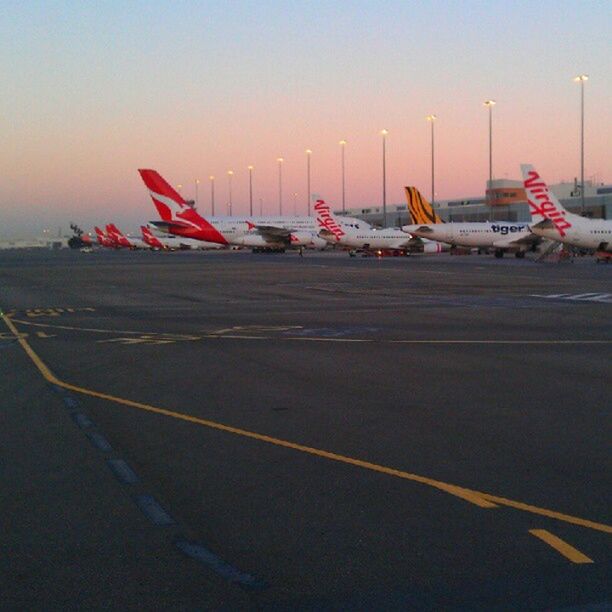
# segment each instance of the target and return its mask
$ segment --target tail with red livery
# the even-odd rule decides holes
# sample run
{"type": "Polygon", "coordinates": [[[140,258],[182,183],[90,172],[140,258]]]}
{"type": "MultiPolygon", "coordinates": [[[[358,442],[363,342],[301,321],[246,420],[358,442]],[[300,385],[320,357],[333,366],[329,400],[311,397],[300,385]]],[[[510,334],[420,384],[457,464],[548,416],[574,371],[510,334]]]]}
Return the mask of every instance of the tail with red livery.
{"type": "Polygon", "coordinates": [[[330,208],[323,200],[317,200],[314,206],[314,209],[317,216],[317,225],[321,228],[320,232],[321,236],[326,235],[331,238],[333,236],[336,241],[340,241],[343,236],[345,236],[345,232],[337,221],[330,208]]]}
{"type": "Polygon", "coordinates": [[[175,189],[156,171],[151,169],[138,169],[141,177],[147,188],[160,217],[161,221],[152,222],[156,227],[174,235],[222,244],[228,244],[227,239],[216,229],[214,220],[210,222],[200,216],[196,209],[189,205],[175,189]]]}
{"type": "Polygon", "coordinates": [[[94,228],[97,238],[98,243],[102,246],[107,247],[112,247],[113,245],[112,241],[108,238],[100,228],[96,226],[94,228]]]}
{"type": "Polygon", "coordinates": [[[138,171],[147,188],[161,219],[165,221],[170,221],[187,206],[186,202],[182,197],[157,171],[150,169],[139,169],[138,171]]]}
{"type": "Polygon", "coordinates": [[[165,247],[163,243],[157,237],[153,235],[149,228],[145,226],[141,226],[142,240],[148,245],[153,248],[160,249],[164,249],[165,247]]]}
{"type": "Polygon", "coordinates": [[[571,213],[564,208],[554,194],[549,190],[547,185],[532,165],[522,164],[521,168],[525,190],[529,205],[531,217],[536,227],[555,229],[561,238],[565,237],[568,230],[573,227],[576,221],[582,219],[577,215],[571,213]]]}
{"type": "Polygon", "coordinates": [[[132,246],[130,242],[124,234],[118,229],[116,225],[111,223],[106,226],[107,235],[114,244],[120,247],[130,247],[132,246]]]}

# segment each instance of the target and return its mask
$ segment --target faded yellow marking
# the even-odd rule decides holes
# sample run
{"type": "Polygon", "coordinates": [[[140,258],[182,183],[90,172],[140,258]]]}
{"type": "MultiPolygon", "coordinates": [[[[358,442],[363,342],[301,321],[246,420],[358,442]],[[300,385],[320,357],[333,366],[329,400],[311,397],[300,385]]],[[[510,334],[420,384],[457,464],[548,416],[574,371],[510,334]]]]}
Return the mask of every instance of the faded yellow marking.
{"type": "Polygon", "coordinates": [[[44,308],[34,308],[26,309],[25,312],[26,316],[30,318],[41,317],[56,317],[60,316],[65,312],[71,313],[82,312],[95,312],[95,308],[89,307],[74,308],[72,307],[65,308],[53,307],[46,307],[44,308]]]}
{"type": "Polygon", "coordinates": [[[14,339],[22,337],[23,338],[28,336],[28,334],[24,333],[0,332],[0,340],[14,340],[14,339]]]}
{"type": "Polygon", "coordinates": [[[50,335],[45,332],[39,331],[37,333],[36,331],[36,336],[40,338],[49,338],[58,337],[55,335],[50,335]]]}
{"type": "Polygon", "coordinates": [[[12,322],[4,313],[0,313],[5,323],[19,343],[47,381],[58,386],[63,386],[63,384],[60,380],[56,378],[44,363],[33,350],[24,338],[18,331],[12,322]]]}
{"type": "Polygon", "coordinates": [[[150,336],[142,336],[137,338],[133,337],[121,337],[104,340],[97,341],[97,343],[117,343],[125,345],[144,344],[149,344],[147,345],[156,344],[166,344],[175,343],[177,339],[167,339],[150,336]]]}
{"type": "Polygon", "coordinates": [[[562,555],[574,563],[578,564],[593,563],[594,561],[566,542],[544,529],[533,529],[528,532],[543,541],[556,550],[562,555]]]}
{"type": "Polygon", "coordinates": [[[494,508],[501,505],[607,533],[612,533],[612,526],[574,516],[477,491],[377,464],[276,438],[189,415],[118,397],[70,384],[57,379],[20,334],[12,322],[4,313],[0,312],[0,316],[19,342],[40,372],[47,381],[60,387],[82,394],[117,403],[144,411],[169,417],[282,447],[400,478],[424,484],[463,499],[483,508],[494,508]]]}
{"type": "Polygon", "coordinates": [[[12,321],[21,325],[55,329],[59,329],[71,331],[78,331],[95,333],[112,334],[146,335],[154,336],[155,335],[162,335],[168,338],[170,337],[181,340],[200,340],[202,336],[183,334],[172,334],[160,332],[148,332],[128,330],[114,330],[95,328],[87,328],[72,326],[43,323],[38,323],[16,319],[13,317],[9,317],[12,321]]]}
{"type": "Polygon", "coordinates": [[[35,309],[27,309],[25,312],[26,316],[31,318],[44,316],[45,317],[57,317],[61,315],[62,309],[52,308],[37,308],[35,309]]]}

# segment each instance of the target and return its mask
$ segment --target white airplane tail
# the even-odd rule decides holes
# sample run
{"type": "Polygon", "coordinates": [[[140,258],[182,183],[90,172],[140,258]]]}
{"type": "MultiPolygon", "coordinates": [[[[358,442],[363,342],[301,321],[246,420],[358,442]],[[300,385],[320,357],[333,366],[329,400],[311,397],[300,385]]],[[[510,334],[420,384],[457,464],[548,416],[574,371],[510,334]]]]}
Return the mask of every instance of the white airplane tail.
{"type": "Polygon", "coordinates": [[[315,203],[314,207],[317,217],[317,224],[321,229],[320,234],[332,237],[337,241],[340,241],[343,236],[345,236],[345,232],[340,225],[331,211],[330,207],[323,200],[319,200],[315,203]]]}
{"type": "Polygon", "coordinates": [[[521,168],[524,186],[528,201],[532,222],[538,226],[544,228],[548,227],[556,229],[560,237],[564,237],[568,231],[581,217],[566,210],[552,192],[550,192],[547,185],[531,164],[522,164],[521,168]]]}

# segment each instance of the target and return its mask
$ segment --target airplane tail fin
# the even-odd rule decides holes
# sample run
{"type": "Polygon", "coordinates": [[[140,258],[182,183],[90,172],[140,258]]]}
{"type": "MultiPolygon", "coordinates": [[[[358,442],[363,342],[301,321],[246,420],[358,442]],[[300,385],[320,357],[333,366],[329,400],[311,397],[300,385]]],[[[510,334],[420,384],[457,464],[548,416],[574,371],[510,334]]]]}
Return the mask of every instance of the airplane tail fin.
{"type": "Polygon", "coordinates": [[[339,223],[338,223],[329,206],[322,200],[317,200],[314,206],[314,209],[317,216],[317,225],[321,228],[320,233],[332,237],[338,242],[345,234],[339,223]]]}
{"type": "Polygon", "coordinates": [[[114,224],[107,224],[105,228],[106,230],[106,234],[107,242],[115,246],[120,246],[122,237],[120,233],[114,224]]]}
{"type": "Polygon", "coordinates": [[[106,245],[108,240],[106,235],[104,233],[99,227],[95,226],[94,230],[96,234],[98,242],[100,245],[104,246],[106,245]]]}
{"type": "Polygon", "coordinates": [[[431,204],[424,198],[416,187],[410,186],[404,186],[408,207],[412,221],[412,224],[416,225],[418,224],[445,223],[434,210],[431,204]]]}
{"type": "Polygon", "coordinates": [[[580,217],[566,210],[556,197],[549,189],[547,185],[532,165],[528,164],[522,164],[521,169],[525,191],[528,201],[532,222],[538,225],[551,225],[541,223],[545,221],[550,221],[561,237],[565,236],[568,229],[572,227],[574,220],[579,219],[580,217]]]}
{"type": "Polygon", "coordinates": [[[182,197],[157,171],[150,169],[139,169],[138,171],[147,188],[161,219],[165,221],[170,221],[174,215],[186,207],[186,202],[182,197]]]}
{"type": "Polygon", "coordinates": [[[114,234],[120,237],[124,237],[124,235],[120,229],[114,224],[113,225],[112,223],[107,225],[107,229],[110,228],[110,231],[114,234]]]}

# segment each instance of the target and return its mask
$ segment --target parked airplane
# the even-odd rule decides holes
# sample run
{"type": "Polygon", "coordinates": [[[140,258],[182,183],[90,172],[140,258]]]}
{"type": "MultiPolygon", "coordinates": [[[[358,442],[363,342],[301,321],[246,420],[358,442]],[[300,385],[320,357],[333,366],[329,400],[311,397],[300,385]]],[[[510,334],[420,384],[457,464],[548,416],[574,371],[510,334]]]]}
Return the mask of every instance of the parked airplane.
{"type": "Polygon", "coordinates": [[[114,244],[116,248],[143,249],[151,248],[147,243],[140,239],[126,236],[119,230],[115,224],[107,224],[106,227],[107,235],[114,244]]]}
{"type": "Polygon", "coordinates": [[[142,236],[143,241],[148,244],[151,248],[161,250],[166,250],[170,248],[166,243],[156,236],[152,234],[149,228],[145,226],[141,226],[141,230],[142,236]]]}
{"type": "Polygon", "coordinates": [[[102,246],[108,248],[116,248],[114,241],[108,236],[97,226],[94,229],[96,234],[98,243],[102,246]]]}
{"type": "MultiPolygon", "coordinates": [[[[291,247],[324,248],[327,242],[319,237],[315,217],[301,216],[233,217],[214,217],[205,219],[191,206],[154,170],[140,169],[139,172],[149,192],[161,219],[152,223],[159,229],[174,235],[227,245],[251,247],[255,250],[273,250],[282,251],[291,247]]],[[[343,218],[341,222],[342,226],[369,227],[364,221],[352,218],[343,218]]]]}
{"type": "Polygon", "coordinates": [[[154,234],[148,226],[141,226],[142,240],[153,249],[164,250],[219,249],[224,247],[218,243],[206,242],[187,238],[183,238],[172,235],[168,235],[161,237],[154,234]]]}
{"type": "Polygon", "coordinates": [[[548,188],[532,165],[523,164],[521,169],[533,223],[531,229],[536,235],[574,246],[608,253],[612,252],[612,220],[594,219],[586,218],[567,211],[552,192],[548,188]]]}
{"type": "Polygon", "coordinates": [[[440,217],[436,214],[431,205],[414,187],[405,187],[408,205],[414,224],[402,226],[402,231],[424,238],[446,243],[452,246],[460,246],[475,247],[481,249],[494,248],[495,257],[501,258],[506,251],[513,251],[517,257],[522,258],[526,251],[533,249],[540,239],[531,232],[527,223],[502,222],[454,222],[444,223],[440,217]]]}
{"type": "Polygon", "coordinates": [[[348,226],[343,226],[341,222],[345,218],[335,216],[328,205],[323,200],[319,200],[314,204],[314,209],[317,214],[317,222],[320,227],[319,236],[331,244],[340,246],[370,254],[382,255],[386,254],[397,255],[406,255],[410,253],[425,252],[441,252],[443,247],[440,243],[413,237],[398,228],[389,228],[378,230],[370,228],[359,228],[348,226]]]}

